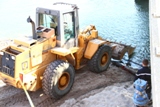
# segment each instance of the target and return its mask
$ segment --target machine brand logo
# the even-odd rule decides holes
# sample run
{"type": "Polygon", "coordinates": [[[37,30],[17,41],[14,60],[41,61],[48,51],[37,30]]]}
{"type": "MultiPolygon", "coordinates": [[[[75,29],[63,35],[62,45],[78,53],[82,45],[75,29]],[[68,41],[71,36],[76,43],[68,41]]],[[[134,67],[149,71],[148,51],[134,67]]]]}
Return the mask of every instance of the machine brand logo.
{"type": "Polygon", "coordinates": [[[26,70],[28,67],[28,62],[26,61],[22,63],[22,70],[26,70]]]}

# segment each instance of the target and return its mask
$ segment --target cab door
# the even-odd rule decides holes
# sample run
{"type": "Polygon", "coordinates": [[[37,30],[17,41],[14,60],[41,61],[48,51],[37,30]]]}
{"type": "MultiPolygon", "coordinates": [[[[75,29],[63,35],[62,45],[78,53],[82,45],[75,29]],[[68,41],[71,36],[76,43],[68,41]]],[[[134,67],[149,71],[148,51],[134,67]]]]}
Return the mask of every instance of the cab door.
{"type": "Polygon", "coordinates": [[[63,38],[64,42],[64,46],[63,44],[62,47],[69,49],[69,48],[74,47],[76,43],[74,42],[76,41],[75,38],[75,25],[74,12],[67,12],[69,13],[64,13],[63,16],[63,22],[64,32],[63,30],[64,34],[63,38]]]}

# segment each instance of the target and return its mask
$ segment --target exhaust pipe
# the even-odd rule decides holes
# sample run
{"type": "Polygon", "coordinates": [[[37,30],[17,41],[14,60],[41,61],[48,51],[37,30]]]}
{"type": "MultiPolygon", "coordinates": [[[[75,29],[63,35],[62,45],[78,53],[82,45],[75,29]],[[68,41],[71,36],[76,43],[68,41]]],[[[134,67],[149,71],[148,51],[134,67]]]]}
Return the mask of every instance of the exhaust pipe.
{"type": "Polygon", "coordinates": [[[32,31],[33,39],[37,39],[37,36],[35,30],[35,24],[30,17],[30,15],[27,19],[27,22],[32,24],[32,31]]]}

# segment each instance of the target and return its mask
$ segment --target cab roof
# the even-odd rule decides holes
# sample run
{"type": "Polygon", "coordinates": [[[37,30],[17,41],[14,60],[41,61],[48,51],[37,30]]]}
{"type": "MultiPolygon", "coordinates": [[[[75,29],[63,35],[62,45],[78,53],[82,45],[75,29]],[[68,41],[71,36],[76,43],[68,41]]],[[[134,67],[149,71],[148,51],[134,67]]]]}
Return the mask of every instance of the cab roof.
{"type": "Polygon", "coordinates": [[[51,4],[43,5],[43,7],[37,7],[37,11],[40,9],[45,8],[43,9],[56,10],[61,12],[72,11],[76,8],[79,8],[75,5],[77,4],[72,4],[60,2],[58,2],[51,4]]]}

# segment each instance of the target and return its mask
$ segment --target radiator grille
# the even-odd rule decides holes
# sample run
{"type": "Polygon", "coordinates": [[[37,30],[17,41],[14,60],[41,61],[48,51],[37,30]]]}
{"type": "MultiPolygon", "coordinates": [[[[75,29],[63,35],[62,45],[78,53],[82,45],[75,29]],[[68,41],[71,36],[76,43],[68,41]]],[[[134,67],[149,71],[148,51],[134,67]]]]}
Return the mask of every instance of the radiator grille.
{"type": "Polygon", "coordinates": [[[12,77],[14,77],[14,70],[15,60],[13,60],[10,54],[6,53],[4,53],[3,56],[2,55],[0,62],[1,60],[0,65],[1,63],[0,68],[0,72],[4,73],[12,77]]]}

